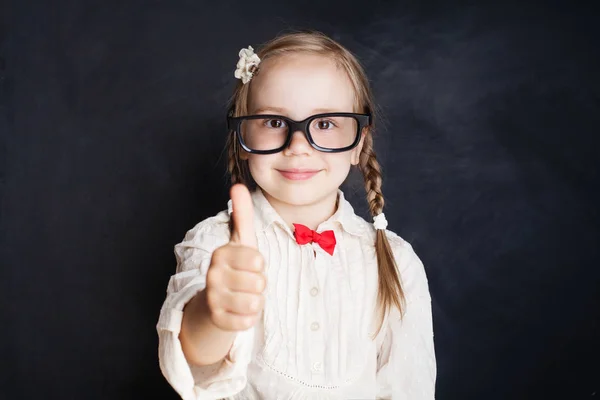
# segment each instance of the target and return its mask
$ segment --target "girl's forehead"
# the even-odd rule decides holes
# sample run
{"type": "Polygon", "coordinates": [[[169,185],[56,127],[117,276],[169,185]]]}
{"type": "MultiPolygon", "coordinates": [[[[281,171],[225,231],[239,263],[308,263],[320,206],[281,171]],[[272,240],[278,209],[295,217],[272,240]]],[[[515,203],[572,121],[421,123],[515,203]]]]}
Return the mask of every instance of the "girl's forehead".
{"type": "Polygon", "coordinates": [[[300,54],[288,55],[265,60],[261,65],[259,74],[253,78],[250,93],[249,106],[250,111],[257,110],[263,111],[272,108],[288,110],[291,118],[303,118],[312,114],[312,110],[353,111],[355,95],[352,84],[345,70],[337,65],[332,58],[308,53],[300,53],[300,54]]]}

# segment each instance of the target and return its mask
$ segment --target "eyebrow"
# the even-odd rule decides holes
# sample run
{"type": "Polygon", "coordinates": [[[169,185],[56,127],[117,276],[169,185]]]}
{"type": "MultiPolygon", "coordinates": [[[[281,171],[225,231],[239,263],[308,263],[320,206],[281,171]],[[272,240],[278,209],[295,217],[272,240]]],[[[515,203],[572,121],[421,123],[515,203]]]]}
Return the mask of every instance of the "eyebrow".
{"type": "MultiPolygon", "coordinates": [[[[261,107],[257,109],[253,110],[253,114],[257,114],[268,113],[274,112],[282,115],[286,115],[288,110],[284,109],[284,108],[268,106],[269,107],[261,107]]],[[[329,108],[317,108],[313,109],[311,115],[323,113],[343,112],[345,111],[337,109],[329,108]]],[[[348,112],[353,112],[352,110],[348,112]]]]}

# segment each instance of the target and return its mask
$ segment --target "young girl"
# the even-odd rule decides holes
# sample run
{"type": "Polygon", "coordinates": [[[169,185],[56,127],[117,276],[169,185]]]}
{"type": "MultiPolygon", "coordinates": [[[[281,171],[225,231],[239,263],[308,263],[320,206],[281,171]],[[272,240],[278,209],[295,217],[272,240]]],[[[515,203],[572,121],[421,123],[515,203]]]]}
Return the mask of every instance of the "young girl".
{"type": "Polygon", "coordinates": [[[170,280],[158,323],[160,368],[168,381],[183,399],[411,399],[434,399],[436,372],[430,296],[424,266],[408,243],[386,228],[380,168],[373,151],[374,104],[366,75],[354,56],[338,43],[320,33],[292,33],[275,38],[254,55],[252,47],[241,50],[235,75],[240,81],[233,96],[229,118],[229,170],[232,180],[230,208],[197,224],[175,248],[177,270],[170,280]],[[358,166],[364,177],[368,204],[375,221],[371,224],[357,216],[339,188],[353,166],[358,166]]]}

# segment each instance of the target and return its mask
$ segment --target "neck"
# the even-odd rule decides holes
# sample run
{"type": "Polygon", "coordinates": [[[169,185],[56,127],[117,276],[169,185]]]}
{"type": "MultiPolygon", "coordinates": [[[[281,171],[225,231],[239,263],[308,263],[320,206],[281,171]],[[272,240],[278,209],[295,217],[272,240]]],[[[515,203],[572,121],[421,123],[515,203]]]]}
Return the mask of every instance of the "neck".
{"type": "Polygon", "coordinates": [[[263,191],[264,196],[269,202],[273,208],[290,228],[294,230],[293,223],[304,225],[311,229],[315,230],[320,224],[328,219],[336,212],[338,204],[338,193],[336,191],[312,203],[299,205],[283,202],[269,195],[267,192],[263,191]]]}

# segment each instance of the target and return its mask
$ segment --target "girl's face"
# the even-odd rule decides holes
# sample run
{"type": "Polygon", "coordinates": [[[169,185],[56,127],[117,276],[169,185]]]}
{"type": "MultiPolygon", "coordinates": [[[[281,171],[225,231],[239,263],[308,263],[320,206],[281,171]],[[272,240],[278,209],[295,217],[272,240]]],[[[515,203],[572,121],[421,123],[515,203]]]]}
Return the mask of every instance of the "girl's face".
{"type": "MultiPolygon", "coordinates": [[[[303,53],[295,55],[287,55],[268,59],[261,63],[260,72],[253,78],[250,92],[248,114],[273,114],[282,115],[300,121],[314,114],[330,112],[354,112],[355,98],[352,85],[347,75],[331,58],[303,53]]],[[[346,178],[351,166],[358,163],[363,140],[352,150],[340,153],[324,153],[312,148],[302,132],[294,132],[290,146],[281,152],[269,155],[251,154],[245,153],[252,176],[256,182],[264,191],[266,196],[291,205],[307,205],[314,204],[337,195],[337,190],[346,178]],[[293,171],[310,171],[306,176],[300,176],[293,171]]]]}

